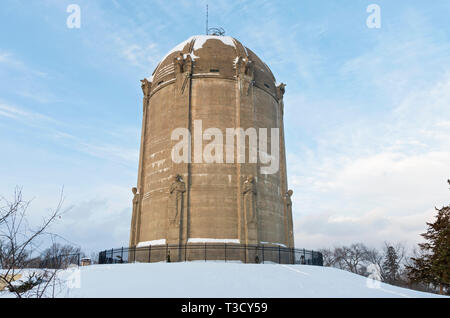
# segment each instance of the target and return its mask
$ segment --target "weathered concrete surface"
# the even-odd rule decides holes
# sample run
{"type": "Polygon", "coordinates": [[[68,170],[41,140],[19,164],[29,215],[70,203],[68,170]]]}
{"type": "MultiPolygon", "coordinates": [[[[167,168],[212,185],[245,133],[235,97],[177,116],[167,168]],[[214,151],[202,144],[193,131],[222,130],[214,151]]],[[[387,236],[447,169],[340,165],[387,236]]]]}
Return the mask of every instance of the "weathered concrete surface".
{"type": "MultiPolygon", "coordinates": [[[[284,83],[278,86],[270,69],[251,51],[234,38],[217,36],[197,36],[189,39],[180,45],[163,59],[154,72],[151,80],[142,80],[142,86],[144,94],[142,136],[137,187],[133,189],[133,212],[130,236],[130,247],[142,242],[165,239],[168,244],[185,244],[189,238],[222,239],[237,239],[242,244],[278,243],[294,248],[293,237],[291,203],[287,185],[283,122],[283,105],[284,83]],[[202,120],[202,129],[217,128],[225,135],[226,128],[267,128],[270,152],[270,128],[280,128],[280,147],[279,151],[280,167],[277,173],[267,175],[261,174],[261,163],[247,163],[237,163],[236,139],[234,147],[235,163],[195,163],[193,150],[191,163],[176,164],[172,160],[172,148],[178,141],[171,141],[172,131],[177,128],[188,128],[194,136],[194,124],[195,120],[202,120]]],[[[203,149],[212,141],[202,141],[203,149]]],[[[226,158],[225,145],[222,154],[226,158]]],[[[249,149],[246,141],[247,157],[249,149]]]]}

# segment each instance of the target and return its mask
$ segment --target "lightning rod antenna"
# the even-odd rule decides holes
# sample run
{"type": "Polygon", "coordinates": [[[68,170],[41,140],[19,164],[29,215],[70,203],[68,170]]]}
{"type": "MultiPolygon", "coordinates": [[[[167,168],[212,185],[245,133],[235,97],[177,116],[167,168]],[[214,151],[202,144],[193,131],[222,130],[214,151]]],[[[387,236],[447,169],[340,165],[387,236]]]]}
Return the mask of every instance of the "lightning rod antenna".
{"type": "Polygon", "coordinates": [[[208,28],[209,30],[208,25],[208,3],[206,6],[206,35],[208,35],[208,28]]]}

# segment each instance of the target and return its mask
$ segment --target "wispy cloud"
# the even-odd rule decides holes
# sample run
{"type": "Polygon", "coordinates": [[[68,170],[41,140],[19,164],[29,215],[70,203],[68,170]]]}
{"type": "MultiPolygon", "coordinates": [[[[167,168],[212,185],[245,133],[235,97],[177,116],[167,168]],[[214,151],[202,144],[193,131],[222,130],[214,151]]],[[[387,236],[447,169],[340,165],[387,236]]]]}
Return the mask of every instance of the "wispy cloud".
{"type": "MultiPolygon", "coordinates": [[[[7,118],[21,123],[32,128],[35,133],[39,133],[43,135],[49,140],[59,143],[73,150],[79,151],[89,155],[126,164],[136,164],[138,159],[138,150],[116,144],[101,143],[101,139],[94,143],[84,141],[83,139],[60,129],[68,126],[68,122],[62,122],[46,115],[21,108],[0,102],[0,115],[7,118]]],[[[120,130],[122,134],[124,130],[120,130]]]]}
{"type": "Polygon", "coordinates": [[[43,71],[36,67],[25,62],[16,55],[10,52],[6,51],[0,49],[0,93],[5,94],[11,94],[42,104],[54,103],[62,100],[49,87],[48,83],[52,78],[48,71],[43,71]]]}
{"type": "Polygon", "coordinates": [[[55,123],[56,121],[50,117],[39,113],[23,109],[16,106],[11,105],[4,103],[0,101],[0,116],[2,116],[17,120],[26,123],[30,125],[39,125],[43,123],[53,122],[55,123]]]}
{"type": "Polygon", "coordinates": [[[134,66],[138,67],[144,71],[150,73],[152,72],[152,67],[155,67],[159,61],[161,57],[161,52],[158,48],[156,44],[151,42],[144,45],[144,46],[135,42],[130,42],[118,36],[116,36],[114,41],[120,56],[126,59],[127,62],[134,66]]]}
{"type": "Polygon", "coordinates": [[[0,49],[0,67],[12,69],[16,71],[20,71],[20,72],[29,74],[31,76],[36,76],[41,78],[45,78],[48,77],[48,73],[38,70],[35,69],[25,63],[16,57],[10,52],[5,51],[0,49]]]}

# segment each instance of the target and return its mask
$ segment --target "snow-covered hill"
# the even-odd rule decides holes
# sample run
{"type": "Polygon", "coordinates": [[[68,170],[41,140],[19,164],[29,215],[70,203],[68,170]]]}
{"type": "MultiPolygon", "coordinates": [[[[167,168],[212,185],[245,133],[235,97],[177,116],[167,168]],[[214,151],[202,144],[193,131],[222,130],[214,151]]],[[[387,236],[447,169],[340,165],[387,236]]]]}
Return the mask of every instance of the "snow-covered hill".
{"type": "MultiPolygon", "coordinates": [[[[72,269],[64,271],[61,276],[67,283],[59,297],[128,297],[215,298],[268,298],[279,297],[283,298],[302,297],[440,297],[433,294],[418,292],[373,281],[361,276],[333,268],[301,265],[255,264],[225,263],[217,262],[188,262],[184,263],[119,264],[111,265],[96,265],[72,269]]],[[[0,296],[7,297],[9,293],[3,292],[0,296]]]]}

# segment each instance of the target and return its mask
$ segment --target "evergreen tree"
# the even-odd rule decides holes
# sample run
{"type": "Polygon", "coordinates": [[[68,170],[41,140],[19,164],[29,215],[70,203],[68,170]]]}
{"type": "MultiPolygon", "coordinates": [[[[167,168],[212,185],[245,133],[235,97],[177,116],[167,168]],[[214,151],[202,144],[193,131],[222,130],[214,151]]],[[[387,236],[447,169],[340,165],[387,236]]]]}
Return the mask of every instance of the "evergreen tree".
{"type": "MultiPolygon", "coordinates": [[[[437,212],[435,223],[427,223],[428,228],[426,233],[421,234],[427,242],[419,244],[422,256],[416,258],[412,258],[413,264],[408,267],[408,275],[411,280],[431,284],[440,288],[440,293],[443,294],[444,288],[450,291],[450,205],[439,209],[436,208],[437,212]]],[[[450,180],[447,181],[450,185],[450,180]]]]}
{"type": "Polygon", "coordinates": [[[395,249],[393,246],[389,246],[386,253],[384,262],[383,263],[383,271],[385,274],[386,283],[393,284],[396,282],[400,266],[399,262],[399,258],[395,249]]]}

